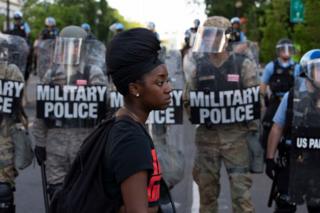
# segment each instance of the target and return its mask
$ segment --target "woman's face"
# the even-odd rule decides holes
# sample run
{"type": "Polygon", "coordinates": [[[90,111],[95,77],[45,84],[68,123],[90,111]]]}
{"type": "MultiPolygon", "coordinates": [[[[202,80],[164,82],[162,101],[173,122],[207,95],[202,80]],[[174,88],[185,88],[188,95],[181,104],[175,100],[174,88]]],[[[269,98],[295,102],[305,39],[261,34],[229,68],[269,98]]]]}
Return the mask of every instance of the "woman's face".
{"type": "Polygon", "coordinates": [[[170,92],[172,91],[172,88],[169,82],[168,72],[167,69],[166,65],[162,64],[157,67],[149,73],[147,73],[143,78],[143,82],[139,85],[141,85],[139,93],[141,101],[142,101],[144,106],[151,110],[159,110],[164,109],[170,104],[171,100],[170,92]]]}

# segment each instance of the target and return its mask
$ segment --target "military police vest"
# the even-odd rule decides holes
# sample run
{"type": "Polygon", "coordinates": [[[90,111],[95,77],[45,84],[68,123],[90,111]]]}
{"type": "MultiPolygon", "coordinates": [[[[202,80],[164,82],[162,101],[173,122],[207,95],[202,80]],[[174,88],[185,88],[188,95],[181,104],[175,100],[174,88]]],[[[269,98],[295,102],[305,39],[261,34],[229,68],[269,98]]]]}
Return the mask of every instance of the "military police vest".
{"type": "Polygon", "coordinates": [[[199,59],[197,63],[196,82],[196,86],[197,90],[208,91],[223,91],[234,90],[243,88],[241,76],[241,72],[242,66],[244,59],[244,57],[238,54],[233,54],[229,56],[228,60],[224,62],[222,66],[217,68],[211,63],[209,58],[207,55],[199,59]]]}
{"type": "Polygon", "coordinates": [[[290,90],[290,88],[292,88],[294,84],[294,70],[295,64],[293,64],[285,68],[281,66],[280,65],[278,60],[276,60],[272,63],[274,63],[274,68],[273,75],[271,76],[269,85],[272,92],[275,96],[278,93],[284,93],[290,90]]]}

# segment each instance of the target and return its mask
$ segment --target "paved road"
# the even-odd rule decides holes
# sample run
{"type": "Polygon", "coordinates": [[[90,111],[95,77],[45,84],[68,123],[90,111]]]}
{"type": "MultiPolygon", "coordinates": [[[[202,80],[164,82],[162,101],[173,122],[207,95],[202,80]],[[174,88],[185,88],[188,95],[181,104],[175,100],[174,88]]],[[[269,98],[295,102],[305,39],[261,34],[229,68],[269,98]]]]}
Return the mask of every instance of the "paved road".
{"type": "MultiPolygon", "coordinates": [[[[177,206],[179,213],[197,213],[199,206],[199,199],[197,185],[192,180],[191,174],[194,151],[194,147],[193,143],[194,139],[194,129],[191,125],[187,125],[183,132],[185,140],[184,144],[187,148],[185,152],[187,153],[185,156],[187,165],[183,181],[176,186],[173,191],[173,196],[177,206]]],[[[39,166],[35,164],[36,165],[32,166],[21,172],[17,180],[16,202],[17,208],[17,213],[44,213],[43,201],[39,166]]],[[[267,208],[267,200],[271,182],[265,175],[253,175],[253,183],[252,194],[253,200],[257,213],[270,213],[273,211],[267,208]]],[[[219,199],[219,213],[231,213],[230,195],[228,179],[224,168],[222,168],[221,185],[221,193],[219,199]]],[[[34,117],[34,104],[35,85],[37,81],[37,77],[31,76],[27,92],[29,101],[27,112],[31,117],[34,117]]],[[[298,211],[300,213],[306,213],[305,207],[300,207],[298,211]]]]}

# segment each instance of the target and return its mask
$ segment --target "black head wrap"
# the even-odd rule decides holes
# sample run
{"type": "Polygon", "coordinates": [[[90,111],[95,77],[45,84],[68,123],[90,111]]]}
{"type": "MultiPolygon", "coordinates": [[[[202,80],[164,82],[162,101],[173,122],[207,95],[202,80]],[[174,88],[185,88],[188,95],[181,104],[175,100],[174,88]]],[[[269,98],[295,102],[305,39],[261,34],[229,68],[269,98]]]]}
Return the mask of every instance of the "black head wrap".
{"type": "Polygon", "coordinates": [[[135,28],[130,30],[123,32],[115,36],[108,46],[107,50],[106,59],[109,74],[110,74],[116,87],[121,94],[126,95],[128,92],[128,87],[129,83],[134,82],[139,79],[145,74],[151,71],[162,63],[158,58],[158,52],[160,49],[160,42],[157,38],[154,33],[149,30],[142,28],[135,28]]]}

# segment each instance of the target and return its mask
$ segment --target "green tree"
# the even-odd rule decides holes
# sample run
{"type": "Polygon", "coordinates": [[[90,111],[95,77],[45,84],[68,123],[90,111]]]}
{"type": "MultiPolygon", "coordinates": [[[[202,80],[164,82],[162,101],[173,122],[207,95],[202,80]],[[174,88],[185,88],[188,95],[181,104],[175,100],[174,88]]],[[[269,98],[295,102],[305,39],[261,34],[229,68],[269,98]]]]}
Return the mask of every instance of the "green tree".
{"type": "Polygon", "coordinates": [[[129,28],[133,26],[140,26],[136,23],[127,22],[117,11],[109,6],[106,0],[57,0],[50,3],[45,1],[35,0],[27,0],[24,6],[23,11],[25,15],[25,18],[31,26],[32,30],[31,36],[33,39],[37,38],[41,31],[44,27],[44,21],[46,17],[51,16],[55,18],[57,23],[57,27],[61,29],[66,26],[71,25],[80,25],[85,22],[91,25],[92,31],[97,37],[100,40],[104,42],[111,38],[111,34],[109,31],[109,27],[112,23],[117,22],[122,22],[125,26],[129,28]]]}
{"type": "Polygon", "coordinates": [[[230,19],[231,18],[236,16],[241,17],[245,14],[253,3],[255,1],[249,0],[231,0],[225,1],[209,0],[205,0],[206,8],[206,14],[209,16],[217,15],[226,17],[230,19]]]}
{"type": "Polygon", "coordinates": [[[266,26],[262,27],[263,37],[260,43],[261,50],[260,53],[260,58],[262,62],[267,62],[271,60],[276,57],[275,52],[275,47],[278,40],[282,38],[290,38],[292,34],[292,26],[289,21],[290,0],[272,0],[270,6],[269,4],[265,12],[265,25],[266,26]]]}
{"type": "Polygon", "coordinates": [[[320,30],[319,26],[320,20],[319,11],[320,5],[320,1],[308,0],[304,0],[304,6],[305,10],[304,15],[305,19],[304,23],[298,24],[294,27],[294,32],[293,36],[294,40],[298,44],[301,49],[300,53],[300,57],[302,55],[309,50],[317,48],[319,48],[320,40],[320,30]]]}

